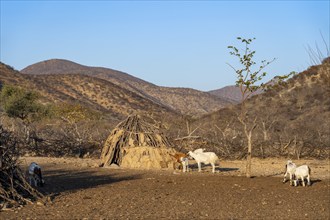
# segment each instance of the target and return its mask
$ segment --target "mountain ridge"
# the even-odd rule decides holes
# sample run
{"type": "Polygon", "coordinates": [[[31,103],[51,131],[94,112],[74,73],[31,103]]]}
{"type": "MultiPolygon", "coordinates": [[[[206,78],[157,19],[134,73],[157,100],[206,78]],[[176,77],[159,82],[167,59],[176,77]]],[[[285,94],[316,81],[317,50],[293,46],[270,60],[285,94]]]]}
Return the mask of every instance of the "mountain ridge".
{"type": "Polygon", "coordinates": [[[128,74],[120,71],[102,67],[91,67],[82,65],[71,61],[60,59],[49,60],[43,61],[30,65],[20,71],[24,74],[31,75],[42,75],[65,74],[71,73],[87,75],[106,80],[117,85],[137,94],[158,104],[163,105],[182,114],[190,115],[196,117],[216,110],[235,103],[225,98],[218,97],[208,93],[188,88],[175,88],[158,86],[128,74]]]}
{"type": "Polygon", "coordinates": [[[78,103],[89,108],[109,114],[118,121],[123,119],[129,115],[134,113],[149,114],[154,113],[160,116],[163,114],[169,117],[176,117],[178,116],[177,112],[139,96],[139,95],[108,81],[87,75],[75,74],[57,74],[35,75],[23,74],[11,68],[6,64],[0,63],[0,80],[3,84],[7,84],[19,86],[29,90],[36,90],[41,96],[42,102],[47,103],[71,103],[73,104],[78,103]]]}

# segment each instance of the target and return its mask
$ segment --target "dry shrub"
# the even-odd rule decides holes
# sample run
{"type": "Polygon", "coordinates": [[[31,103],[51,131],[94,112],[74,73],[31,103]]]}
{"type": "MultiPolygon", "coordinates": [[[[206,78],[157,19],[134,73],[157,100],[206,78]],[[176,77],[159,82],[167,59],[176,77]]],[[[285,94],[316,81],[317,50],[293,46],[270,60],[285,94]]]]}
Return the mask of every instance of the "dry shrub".
{"type": "Polygon", "coordinates": [[[7,208],[23,205],[27,203],[31,203],[41,197],[43,195],[29,185],[24,176],[18,165],[18,152],[16,146],[16,142],[10,133],[3,129],[2,125],[0,125],[0,210],[3,210],[7,208]]]}

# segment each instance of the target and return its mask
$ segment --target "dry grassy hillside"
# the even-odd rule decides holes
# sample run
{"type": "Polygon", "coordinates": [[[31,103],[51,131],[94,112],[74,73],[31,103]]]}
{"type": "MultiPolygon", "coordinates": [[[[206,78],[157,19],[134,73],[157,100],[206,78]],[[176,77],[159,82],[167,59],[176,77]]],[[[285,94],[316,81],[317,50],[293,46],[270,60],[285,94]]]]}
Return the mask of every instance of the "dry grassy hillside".
{"type": "MultiPolygon", "coordinates": [[[[313,66],[290,79],[283,85],[259,95],[257,95],[248,100],[247,107],[249,110],[249,117],[251,121],[257,118],[258,126],[254,133],[254,155],[265,156],[288,156],[293,158],[308,157],[312,156],[319,157],[328,157],[330,148],[330,58],[326,58],[321,65],[313,66]]],[[[220,146],[218,151],[225,156],[232,156],[243,157],[245,154],[245,138],[242,132],[242,125],[237,121],[240,105],[234,107],[223,109],[195,121],[194,126],[200,126],[199,133],[215,146],[220,146]]]]}
{"type": "Polygon", "coordinates": [[[166,103],[166,106],[170,106],[172,108],[177,110],[181,113],[195,117],[215,111],[232,104],[232,102],[225,99],[221,99],[213,95],[207,93],[192,89],[186,88],[177,88],[161,87],[156,88],[145,88],[146,92],[153,97],[155,97],[163,103],[166,103]]]}
{"type": "Polygon", "coordinates": [[[3,83],[8,83],[17,84],[19,83],[24,85],[25,84],[29,84],[29,82],[28,77],[21,74],[17,71],[12,68],[12,67],[1,62],[0,63],[0,81],[3,83]]]}
{"type": "Polygon", "coordinates": [[[52,96],[56,95],[56,99],[63,100],[70,99],[79,101],[93,108],[112,113],[112,114],[125,117],[133,113],[150,114],[151,112],[157,115],[162,115],[170,113],[175,114],[175,112],[142,97],[130,91],[116,85],[108,81],[86,75],[68,74],[62,74],[60,75],[52,75],[32,76],[33,82],[37,84],[39,89],[42,89],[52,96]]]}
{"type": "Polygon", "coordinates": [[[57,103],[65,102],[74,103],[79,103],[84,106],[107,113],[120,120],[133,113],[152,114],[156,115],[160,118],[166,115],[177,115],[174,111],[170,109],[146,99],[139,95],[124,88],[105,80],[87,75],[77,74],[62,74],[30,75],[22,74],[1,63],[1,70],[0,81],[3,81],[4,83],[17,85],[38,91],[46,102],[57,103]]]}
{"type": "Polygon", "coordinates": [[[56,74],[80,74],[87,75],[106,80],[118,86],[128,90],[159,105],[165,106],[183,114],[194,116],[199,116],[206,113],[209,113],[224,107],[232,103],[230,100],[211,95],[208,93],[186,88],[176,88],[160,87],[132,76],[126,73],[110,69],[98,67],[90,67],[81,65],[70,61],[54,59],[37,63],[29,66],[22,70],[21,72],[25,74],[39,75],[56,74]]]}

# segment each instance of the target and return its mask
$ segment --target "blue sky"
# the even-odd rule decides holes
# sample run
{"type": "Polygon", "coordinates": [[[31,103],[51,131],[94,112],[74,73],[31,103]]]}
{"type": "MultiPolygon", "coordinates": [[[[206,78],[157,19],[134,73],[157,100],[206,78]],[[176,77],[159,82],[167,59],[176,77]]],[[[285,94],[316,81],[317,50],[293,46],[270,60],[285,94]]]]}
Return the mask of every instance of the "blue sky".
{"type": "Polygon", "coordinates": [[[286,74],[292,71],[302,71],[311,64],[306,48],[309,44],[313,49],[317,44],[325,54],[326,48],[322,40],[320,31],[329,45],[329,1],[12,1],[1,0],[1,30],[0,61],[20,70],[33,63],[54,58],[67,59],[84,65],[107,67],[123,71],[157,85],[175,87],[187,87],[206,91],[234,84],[237,76],[226,63],[237,65],[235,58],[229,55],[228,45],[242,46],[235,38],[239,36],[246,38],[257,38],[251,46],[256,52],[255,61],[277,59],[267,69],[269,79],[277,75],[286,74]]]}

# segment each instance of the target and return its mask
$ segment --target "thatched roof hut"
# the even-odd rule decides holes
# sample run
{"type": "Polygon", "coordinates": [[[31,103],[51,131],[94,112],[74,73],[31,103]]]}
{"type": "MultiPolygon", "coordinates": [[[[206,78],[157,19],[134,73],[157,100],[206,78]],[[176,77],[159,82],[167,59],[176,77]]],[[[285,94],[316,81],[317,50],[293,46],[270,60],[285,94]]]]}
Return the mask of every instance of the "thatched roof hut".
{"type": "Polygon", "coordinates": [[[173,159],[170,155],[176,152],[166,136],[162,134],[157,126],[146,121],[147,118],[143,118],[138,115],[132,115],[122,122],[120,123],[114,128],[106,141],[101,154],[102,166],[109,166],[112,164],[116,164],[122,167],[131,168],[154,169],[169,168],[173,168],[173,159]]]}

